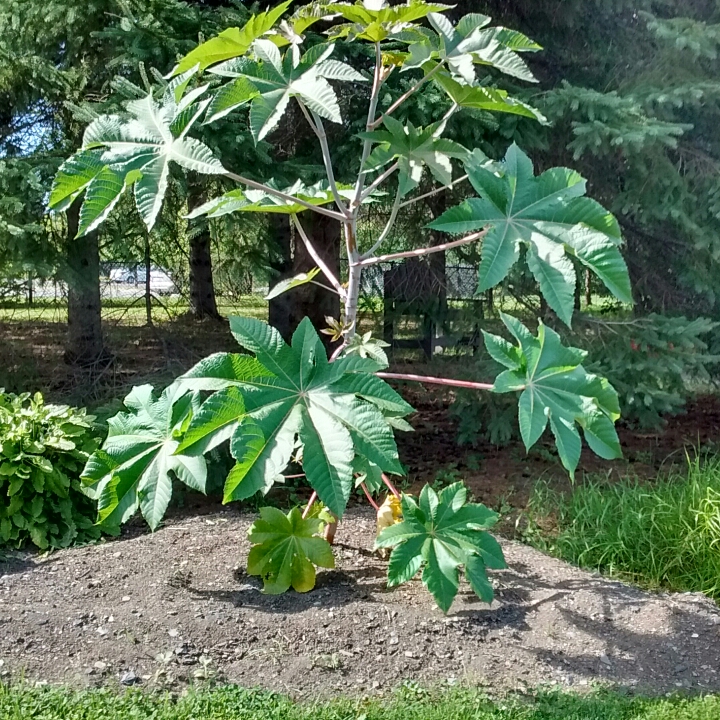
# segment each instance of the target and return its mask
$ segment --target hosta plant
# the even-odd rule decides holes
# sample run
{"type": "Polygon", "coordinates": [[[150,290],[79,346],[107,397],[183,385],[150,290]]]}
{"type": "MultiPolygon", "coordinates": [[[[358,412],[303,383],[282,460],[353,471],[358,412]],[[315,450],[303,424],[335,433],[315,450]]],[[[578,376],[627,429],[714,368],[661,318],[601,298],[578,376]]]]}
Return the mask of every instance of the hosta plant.
{"type": "MultiPolygon", "coordinates": [[[[403,473],[393,438],[394,429],[406,430],[409,407],[384,381],[411,380],[521,394],[520,418],[527,444],[535,443],[549,422],[567,467],[574,470],[579,453],[579,424],[591,448],[607,457],[620,455],[612,426],[617,414],[611,388],[582,370],[579,351],[564,347],[541,325],[537,338],[515,321],[507,323],[520,345],[488,338],[488,347],[508,368],[494,384],[387,373],[383,347],[357,331],[358,298],[365,267],[479,244],[482,257],[478,282],[482,290],[498,285],[521,258],[527,263],[549,305],[567,325],[572,319],[577,264],[596,274],[622,303],[632,301],[617,222],[602,206],[585,196],[585,181],[569,168],[552,168],[536,175],[529,157],[513,145],[499,163],[447,136],[449,124],[463,110],[500,112],[544,123],[541,113],[496,86],[503,74],[528,83],[535,80],[523,56],[541,48],[524,34],[491,24],[489,17],[472,12],[454,23],[444,14],[449,6],[416,0],[391,6],[383,1],[316,3],[287,14],[289,2],[253,16],[243,28],[230,28],[198,46],[170,70],[166,84],[128,105],[126,114],[96,119],[87,131],[82,149],[59,170],[50,200],[51,208],[64,209],[84,192],[80,232],[92,229],[105,219],[123,193],[132,190],[139,213],[152,230],[173,171],[215,174],[227,190],[192,212],[210,218],[237,212],[285,213],[317,267],[271,290],[272,297],[306,282],[319,282],[339,294],[344,314],[329,323],[328,334],[337,344],[329,359],[308,320],[301,323],[288,346],[274,329],[256,321],[234,317],[230,327],[241,345],[254,355],[213,355],[177,381],[165,401],[167,422],[152,422],[146,440],[129,440],[104,467],[87,471],[105,512],[123,518],[138,506],[156,525],[166,505],[168,471],[183,479],[165,456],[196,458],[227,441],[236,463],[225,483],[226,502],[268,492],[292,464],[300,466],[317,499],[339,518],[355,485],[377,506],[374,497],[384,487],[396,494],[389,475],[403,473]],[[317,140],[319,163],[288,184],[293,158],[277,179],[252,176],[253,168],[231,169],[193,134],[202,124],[208,130],[244,113],[253,138],[272,146],[275,139],[293,135],[285,115],[292,106],[317,140]],[[437,218],[430,228],[459,236],[431,247],[381,254],[401,210],[467,181],[471,198],[437,218]],[[348,269],[346,277],[337,277],[314,245],[303,216],[316,212],[340,223],[348,269]],[[429,82],[447,99],[434,120],[419,128],[403,120],[402,106],[429,82]],[[367,245],[358,243],[358,225],[364,221],[367,204],[385,196],[393,202],[386,226],[367,245]],[[333,153],[338,134],[355,123],[343,114],[348,96],[366,101],[361,133],[343,143],[342,163],[333,153]],[[391,87],[392,74],[404,77],[404,93],[391,87]],[[310,26],[327,39],[311,41],[305,34],[310,26]],[[357,160],[349,163],[346,149],[355,141],[357,160]],[[418,190],[423,180],[432,184],[429,193],[418,190]],[[349,52],[348,42],[363,46],[349,52]]],[[[491,597],[481,569],[492,564],[482,552],[467,549],[478,539],[480,510],[464,510],[459,489],[444,501],[460,518],[452,540],[463,550],[450,552],[451,539],[419,549],[405,571],[425,562],[424,578],[445,609],[460,565],[485,600],[491,597]]],[[[286,542],[289,566],[277,569],[265,551],[254,550],[253,568],[268,575],[272,589],[296,582],[305,590],[311,574],[298,542],[286,542]]],[[[406,521],[434,533],[433,495],[425,490],[419,505],[405,497],[406,521]]],[[[291,538],[307,531],[294,514],[278,533],[291,538]]],[[[292,146],[283,142],[278,164],[292,146]]]]}
{"type": "Polygon", "coordinates": [[[41,549],[66,547],[75,542],[88,542],[100,538],[100,529],[94,525],[95,506],[81,491],[79,476],[92,451],[97,447],[98,441],[92,418],[81,409],[45,404],[40,394],[11,395],[0,392],[0,544],[18,547],[31,543],[41,549]]]}

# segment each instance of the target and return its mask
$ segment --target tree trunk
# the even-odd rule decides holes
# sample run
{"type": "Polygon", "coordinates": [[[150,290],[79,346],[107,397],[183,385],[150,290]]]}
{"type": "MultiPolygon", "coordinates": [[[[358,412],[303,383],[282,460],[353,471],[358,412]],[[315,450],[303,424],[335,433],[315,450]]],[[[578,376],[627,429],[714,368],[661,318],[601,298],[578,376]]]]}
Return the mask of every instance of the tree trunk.
{"type": "MultiPolygon", "coordinates": [[[[196,221],[199,225],[194,228],[195,232],[190,234],[189,249],[190,315],[197,320],[202,320],[208,318],[217,320],[221,319],[216,302],[212,266],[211,249],[211,239],[207,219],[201,218],[196,221]]],[[[189,184],[188,208],[191,212],[206,201],[201,185],[189,184]]]]}
{"type": "MultiPolygon", "coordinates": [[[[302,319],[307,316],[318,331],[327,326],[326,316],[338,318],[340,314],[340,299],[337,294],[314,284],[307,284],[291,290],[271,300],[269,304],[269,323],[278,329],[287,342],[302,319]]],[[[276,241],[281,250],[281,260],[276,267],[279,276],[273,279],[272,283],[310,270],[316,266],[299,235],[291,233],[288,215],[274,215],[272,220],[276,241]]],[[[301,213],[300,220],[314,246],[331,271],[338,277],[341,234],[340,222],[316,213],[301,213]]],[[[327,348],[331,342],[327,335],[320,335],[327,348]]],[[[321,275],[317,275],[317,281],[327,284],[327,280],[321,275]]]]}
{"type": "Polygon", "coordinates": [[[98,236],[96,231],[75,239],[79,223],[80,201],[76,201],[67,211],[68,235],[67,262],[68,266],[68,343],[65,354],[66,361],[74,364],[89,365],[96,361],[103,355],[104,350],[101,322],[100,275],[98,236]]]}

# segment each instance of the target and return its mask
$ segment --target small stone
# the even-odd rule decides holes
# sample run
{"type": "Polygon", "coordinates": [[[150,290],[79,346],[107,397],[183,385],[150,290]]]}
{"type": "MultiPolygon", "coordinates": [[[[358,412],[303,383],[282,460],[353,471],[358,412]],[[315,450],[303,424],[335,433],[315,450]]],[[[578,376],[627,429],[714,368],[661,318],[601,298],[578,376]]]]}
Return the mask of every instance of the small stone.
{"type": "Polygon", "coordinates": [[[168,635],[172,638],[175,638],[179,636],[179,631],[176,629],[171,629],[168,631],[168,635]]]}
{"type": "Polygon", "coordinates": [[[131,600],[130,596],[123,596],[122,598],[122,602],[129,602],[131,600]]]}
{"type": "Polygon", "coordinates": [[[98,661],[94,663],[94,668],[100,672],[104,671],[107,667],[107,663],[106,663],[102,661],[98,661]]]}
{"type": "Polygon", "coordinates": [[[121,684],[127,686],[131,686],[139,682],[139,679],[136,674],[132,671],[128,671],[122,675],[120,680],[121,684]]]}
{"type": "Polygon", "coordinates": [[[389,640],[389,644],[392,645],[397,645],[399,644],[399,640],[397,636],[391,636],[389,640]]]}
{"type": "Polygon", "coordinates": [[[405,651],[404,653],[405,657],[410,658],[414,657],[412,651],[405,651]]]}
{"type": "Polygon", "coordinates": [[[610,658],[604,653],[600,655],[600,661],[607,666],[611,666],[612,664],[610,658]]]}
{"type": "Polygon", "coordinates": [[[695,639],[699,638],[699,634],[697,633],[692,633],[691,637],[695,639]]]}
{"type": "Polygon", "coordinates": [[[688,666],[684,664],[679,664],[675,666],[674,670],[675,674],[679,674],[685,672],[688,668],[688,666]]]}

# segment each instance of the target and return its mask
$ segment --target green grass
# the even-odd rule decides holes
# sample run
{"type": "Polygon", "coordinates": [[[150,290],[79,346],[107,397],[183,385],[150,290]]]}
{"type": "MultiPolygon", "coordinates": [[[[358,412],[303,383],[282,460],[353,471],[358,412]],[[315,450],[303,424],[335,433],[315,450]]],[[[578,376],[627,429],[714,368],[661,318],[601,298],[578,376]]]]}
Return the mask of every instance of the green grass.
{"type": "MultiPolygon", "coordinates": [[[[34,322],[67,323],[67,303],[63,301],[52,301],[41,298],[31,307],[21,303],[6,303],[0,306],[0,322],[34,322]]],[[[104,321],[127,326],[135,326],[144,325],[146,321],[146,310],[143,296],[136,299],[120,298],[102,298],[102,316],[104,321]]],[[[219,313],[226,317],[233,315],[251,316],[267,321],[267,302],[261,297],[253,295],[241,296],[237,301],[221,298],[217,300],[219,313]]],[[[161,323],[178,318],[189,311],[189,303],[182,298],[164,297],[159,300],[153,300],[152,309],[153,320],[157,323],[161,323]]]]}
{"type": "Polygon", "coordinates": [[[324,703],[297,704],[284,697],[264,692],[233,687],[191,692],[179,698],[139,692],[114,693],[106,690],[75,692],[61,689],[16,687],[0,687],[0,717],[4,720],[477,720],[716,720],[720,715],[720,698],[710,696],[693,698],[654,699],[630,698],[606,692],[583,696],[559,694],[541,694],[531,698],[513,698],[494,703],[478,690],[455,689],[443,692],[402,691],[385,701],[360,701],[340,700],[324,703]]]}
{"type": "Polygon", "coordinates": [[[720,457],[688,460],[687,469],[651,483],[642,483],[628,478],[619,482],[587,480],[569,493],[558,494],[539,484],[529,504],[531,521],[528,539],[531,543],[572,563],[630,580],[651,588],[661,588],[677,591],[700,591],[720,601],[720,457]],[[552,531],[546,531],[549,519],[555,522],[552,531]]]}

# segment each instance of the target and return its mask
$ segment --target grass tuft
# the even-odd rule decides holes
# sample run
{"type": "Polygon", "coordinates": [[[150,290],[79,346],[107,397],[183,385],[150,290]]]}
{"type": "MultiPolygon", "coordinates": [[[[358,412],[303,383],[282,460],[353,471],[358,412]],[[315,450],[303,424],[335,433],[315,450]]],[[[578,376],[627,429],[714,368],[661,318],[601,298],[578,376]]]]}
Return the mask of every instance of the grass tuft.
{"type": "Polygon", "coordinates": [[[526,538],[532,545],[572,563],[637,583],[652,589],[700,592],[720,601],[720,457],[689,460],[686,472],[678,472],[649,484],[629,478],[618,482],[587,480],[569,493],[556,493],[541,483],[537,486],[529,504],[530,525],[526,538]]]}

